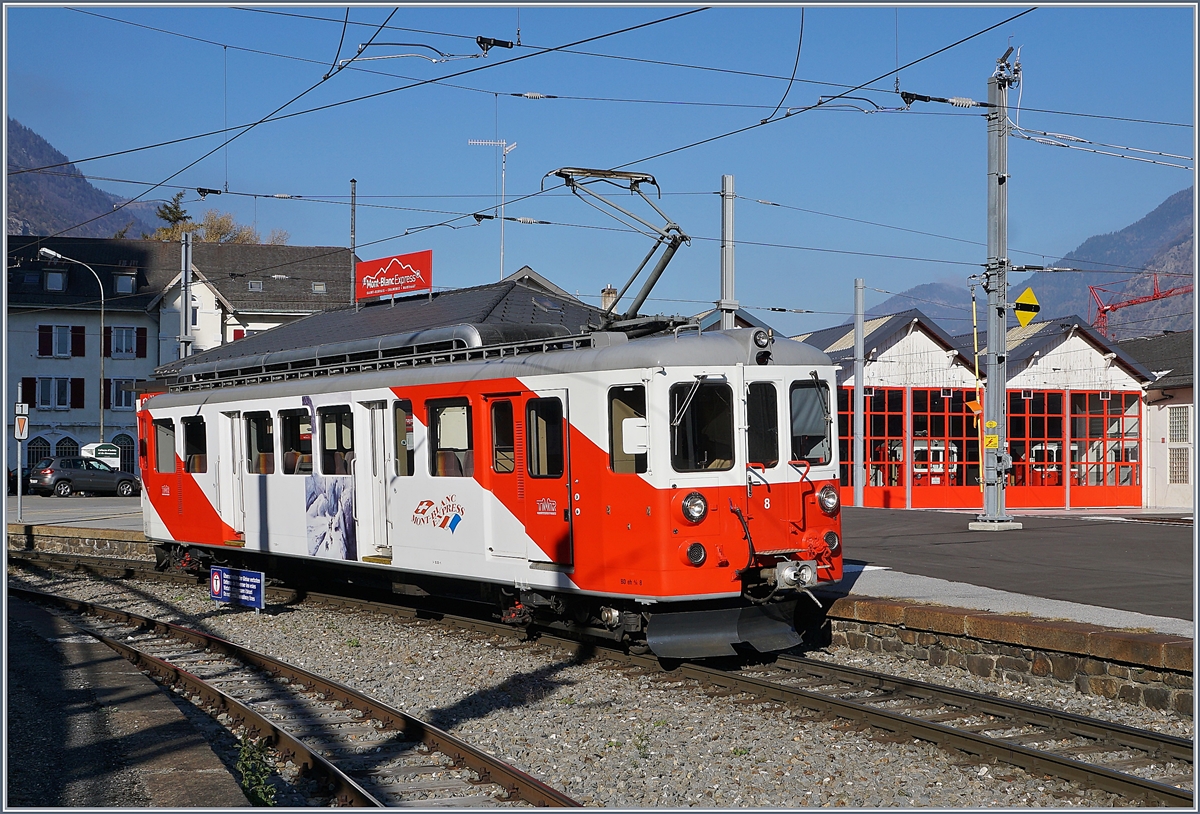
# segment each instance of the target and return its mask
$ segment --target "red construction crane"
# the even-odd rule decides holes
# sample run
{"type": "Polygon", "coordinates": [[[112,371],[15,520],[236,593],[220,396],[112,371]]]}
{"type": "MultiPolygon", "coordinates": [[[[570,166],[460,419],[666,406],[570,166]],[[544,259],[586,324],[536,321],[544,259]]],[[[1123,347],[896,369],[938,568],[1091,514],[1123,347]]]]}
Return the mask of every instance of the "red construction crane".
{"type": "Polygon", "coordinates": [[[1157,274],[1152,275],[1153,285],[1152,293],[1132,298],[1105,303],[1100,296],[1100,291],[1111,294],[1118,293],[1100,286],[1090,285],[1089,289],[1096,307],[1096,315],[1091,321],[1095,328],[1107,338],[1112,338],[1108,332],[1108,313],[1123,308],[1165,298],[1192,292],[1194,287],[1192,283],[1164,290],[1160,290],[1157,274]]]}

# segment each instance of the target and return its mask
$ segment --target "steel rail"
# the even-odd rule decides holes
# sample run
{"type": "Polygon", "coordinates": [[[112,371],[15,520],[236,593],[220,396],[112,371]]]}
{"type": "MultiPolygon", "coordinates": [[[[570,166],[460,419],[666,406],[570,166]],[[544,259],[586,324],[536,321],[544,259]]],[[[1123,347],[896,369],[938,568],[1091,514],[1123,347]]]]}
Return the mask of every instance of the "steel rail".
{"type": "MultiPolygon", "coordinates": [[[[399,731],[408,739],[417,740],[476,772],[482,781],[496,783],[504,788],[513,796],[537,806],[575,807],[582,805],[556,789],[446,732],[415,717],[369,697],[343,684],[210,634],[132,613],[38,591],[9,587],[13,594],[58,605],[79,612],[143,628],[155,633],[164,634],[247,663],[267,672],[316,689],[328,700],[339,701],[382,723],[385,731],[399,731]]],[[[163,661],[170,672],[183,678],[192,674],[163,661]]],[[[250,710],[251,719],[261,719],[265,726],[278,731],[270,722],[250,710]]],[[[228,702],[240,706],[240,702],[228,698],[228,702]]],[[[142,654],[147,660],[162,661],[142,654]]],[[[228,697],[216,690],[223,699],[228,697]]]]}
{"type": "Polygon", "coordinates": [[[1154,733],[1117,723],[1104,722],[1076,714],[973,692],[826,662],[785,655],[777,658],[775,665],[787,670],[821,678],[831,677],[864,688],[884,690],[899,690],[910,696],[935,700],[950,706],[963,706],[965,715],[969,712],[991,715],[1023,724],[1030,724],[1048,729],[1053,734],[1060,733],[1107,741],[1154,755],[1162,755],[1191,764],[1194,758],[1194,743],[1186,738],[1154,733]]]}
{"type": "MultiPolygon", "coordinates": [[[[653,672],[677,673],[704,683],[754,694],[771,700],[796,703],[824,714],[850,719],[968,753],[980,755],[1034,771],[1043,771],[1074,782],[1149,802],[1190,807],[1194,805],[1194,792],[1063,756],[940,724],[824,694],[687,662],[665,664],[655,657],[631,654],[604,642],[574,639],[543,632],[536,634],[538,642],[594,657],[622,662],[653,672]]],[[[1077,733],[1085,737],[1111,740],[1151,754],[1158,753],[1191,763],[1191,741],[1038,707],[901,678],[782,655],[781,662],[812,671],[818,664],[858,682],[865,679],[894,683],[899,688],[907,682],[916,690],[937,693],[949,705],[985,701],[990,707],[980,713],[1008,717],[1041,714],[1063,722],[1065,732],[1072,733],[1072,727],[1089,730],[1077,733]]],[[[520,636],[523,632],[506,624],[338,596],[308,593],[309,598],[343,607],[365,607],[411,618],[421,618],[492,633],[520,636]]]]}

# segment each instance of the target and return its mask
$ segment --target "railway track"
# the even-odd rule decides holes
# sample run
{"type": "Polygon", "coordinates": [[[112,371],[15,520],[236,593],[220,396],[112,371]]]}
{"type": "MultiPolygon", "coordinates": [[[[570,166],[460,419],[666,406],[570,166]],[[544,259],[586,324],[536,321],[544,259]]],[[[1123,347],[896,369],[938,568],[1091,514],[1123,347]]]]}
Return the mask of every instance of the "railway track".
{"type": "MultiPolygon", "coordinates": [[[[800,706],[824,717],[838,718],[877,729],[898,740],[920,739],[985,760],[1009,764],[1153,804],[1192,807],[1194,803],[1194,745],[1188,740],[999,698],[783,654],[768,664],[722,669],[709,664],[665,663],[654,657],[634,655],[592,641],[586,644],[557,635],[541,634],[538,641],[578,653],[586,647],[595,656],[650,673],[663,672],[692,679],[726,693],[747,693],[757,698],[800,706]]],[[[316,601],[410,617],[418,615],[414,609],[345,597],[309,594],[316,601]]],[[[434,614],[441,622],[491,633],[518,634],[512,627],[482,619],[434,614]]]]}
{"type": "Polygon", "coordinates": [[[10,587],[10,593],[71,611],[74,623],[165,684],[176,686],[254,741],[265,741],[313,780],[312,804],[388,807],[477,807],[525,803],[538,806],[579,806],[573,799],[523,772],[449,734],[341,684],[203,632],[119,610],[41,592],[10,587]]]}

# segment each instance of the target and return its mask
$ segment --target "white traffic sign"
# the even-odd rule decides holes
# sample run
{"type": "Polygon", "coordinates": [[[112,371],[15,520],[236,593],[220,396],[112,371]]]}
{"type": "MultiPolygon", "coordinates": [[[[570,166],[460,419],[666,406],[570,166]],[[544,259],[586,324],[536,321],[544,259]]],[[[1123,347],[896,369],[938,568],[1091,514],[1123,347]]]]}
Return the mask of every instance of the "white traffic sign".
{"type": "Polygon", "coordinates": [[[23,402],[16,402],[14,406],[14,415],[28,415],[28,404],[23,402]]]}
{"type": "Polygon", "coordinates": [[[27,415],[14,415],[14,436],[15,440],[22,441],[28,439],[29,420],[27,415]]]}

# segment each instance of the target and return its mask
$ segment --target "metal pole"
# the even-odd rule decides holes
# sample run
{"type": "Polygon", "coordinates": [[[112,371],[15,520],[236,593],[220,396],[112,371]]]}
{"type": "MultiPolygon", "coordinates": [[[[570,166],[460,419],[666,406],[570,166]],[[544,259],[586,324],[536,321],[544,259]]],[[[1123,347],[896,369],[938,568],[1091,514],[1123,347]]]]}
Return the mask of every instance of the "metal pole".
{"type": "Polygon", "coordinates": [[[1007,473],[1012,467],[1007,445],[1007,380],[1006,357],[1007,335],[1007,274],[1009,263],[1007,255],[1007,144],[1008,130],[1007,103],[1008,88],[1019,83],[1020,65],[1010,66],[1008,60],[1012,47],[997,62],[997,68],[988,81],[988,100],[991,105],[988,115],[988,257],[984,283],[988,296],[986,375],[983,411],[984,423],[984,512],[968,527],[973,530],[1008,530],[1022,528],[1005,511],[1005,492],[1007,473]]]}
{"type": "Polygon", "coordinates": [[[505,226],[505,199],[506,160],[509,149],[506,143],[502,148],[502,179],[501,202],[500,217],[501,221],[500,226],[500,268],[499,279],[503,281],[504,275],[504,248],[505,226]]]}
{"type": "Polygon", "coordinates": [[[179,358],[182,359],[190,355],[190,344],[192,340],[190,333],[190,321],[191,279],[190,270],[192,262],[192,235],[189,231],[182,234],[181,259],[181,286],[180,313],[179,358]]]}
{"type": "Polygon", "coordinates": [[[86,268],[96,280],[100,293],[100,340],[99,344],[100,354],[100,376],[99,391],[100,395],[99,412],[99,422],[100,442],[103,443],[104,437],[104,346],[105,300],[103,286],[99,275],[90,265],[63,255],[46,247],[39,248],[39,256],[77,264],[86,268]]]}
{"type": "Polygon", "coordinates": [[[17,439],[17,464],[16,468],[17,474],[17,487],[16,518],[18,523],[23,523],[22,510],[22,494],[26,486],[26,478],[24,477],[23,456],[23,442],[17,439]]]}
{"type": "Polygon", "coordinates": [[[718,306],[721,312],[721,330],[728,330],[736,327],[735,313],[739,305],[735,299],[734,224],[734,204],[736,197],[734,191],[734,175],[723,175],[721,192],[722,208],[721,253],[720,257],[721,277],[720,299],[718,306]]]}
{"type": "Polygon", "coordinates": [[[355,231],[356,205],[356,179],[351,178],[350,183],[351,188],[350,201],[350,256],[349,260],[351,273],[351,298],[357,313],[358,309],[357,286],[357,276],[355,259],[356,239],[355,231]]]}
{"type": "Polygon", "coordinates": [[[854,310],[854,373],[853,414],[852,480],[854,491],[854,505],[861,508],[864,504],[865,467],[864,452],[864,387],[865,359],[864,346],[865,342],[864,281],[861,277],[855,279],[854,310]]]}

